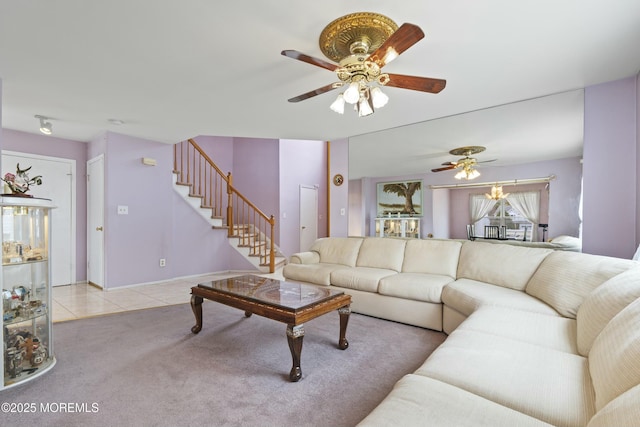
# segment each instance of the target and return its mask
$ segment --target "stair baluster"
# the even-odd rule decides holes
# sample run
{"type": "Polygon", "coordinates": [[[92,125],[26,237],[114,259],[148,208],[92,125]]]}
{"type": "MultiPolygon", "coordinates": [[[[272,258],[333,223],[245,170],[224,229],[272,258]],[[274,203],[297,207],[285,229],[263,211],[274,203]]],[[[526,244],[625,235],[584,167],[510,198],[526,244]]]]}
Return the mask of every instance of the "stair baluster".
{"type": "Polygon", "coordinates": [[[225,175],[220,169],[192,138],[174,145],[174,171],[177,175],[178,184],[190,186],[190,196],[202,198],[201,206],[212,210],[212,218],[225,218],[229,237],[238,237],[238,247],[247,247],[250,251],[250,256],[257,256],[260,260],[260,265],[269,267],[269,273],[275,272],[275,262],[276,250],[274,240],[275,219],[273,215],[267,216],[234,187],[231,172],[225,175]],[[227,195],[226,206],[222,203],[224,191],[227,195]]]}

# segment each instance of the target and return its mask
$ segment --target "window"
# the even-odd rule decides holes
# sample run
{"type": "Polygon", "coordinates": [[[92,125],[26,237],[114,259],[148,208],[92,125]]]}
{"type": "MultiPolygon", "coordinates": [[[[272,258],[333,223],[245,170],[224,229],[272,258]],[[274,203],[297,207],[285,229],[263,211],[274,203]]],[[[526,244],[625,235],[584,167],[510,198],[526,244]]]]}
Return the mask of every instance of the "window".
{"type": "Polygon", "coordinates": [[[506,227],[506,237],[511,239],[520,240],[525,240],[525,232],[527,241],[531,241],[533,227],[533,223],[523,216],[511,205],[507,199],[499,199],[486,215],[481,218],[476,224],[477,234],[482,235],[485,225],[503,226],[506,227]]]}
{"type": "Polygon", "coordinates": [[[477,233],[480,236],[485,226],[489,225],[496,226],[504,226],[507,232],[506,237],[511,239],[532,241],[536,241],[536,230],[534,225],[539,223],[540,199],[540,191],[525,191],[523,192],[510,193],[506,198],[497,201],[488,198],[481,194],[472,194],[470,200],[471,223],[476,225],[477,233]]]}

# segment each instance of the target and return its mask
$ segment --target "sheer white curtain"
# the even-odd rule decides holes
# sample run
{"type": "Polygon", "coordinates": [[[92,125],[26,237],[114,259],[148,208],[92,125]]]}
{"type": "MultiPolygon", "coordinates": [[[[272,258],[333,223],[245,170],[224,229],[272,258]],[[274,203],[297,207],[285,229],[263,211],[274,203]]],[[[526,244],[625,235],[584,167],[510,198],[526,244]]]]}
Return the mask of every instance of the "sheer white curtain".
{"type": "Polygon", "coordinates": [[[473,225],[487,214],[496,204],[496,200],[489,199],[482,194],[471,194],[470,197],[470,206],[471,224],[473,225]]]}
{"type": "Polygon", "coordinates": [[[530,191],[526,192],[522,192],[510,193],[506,198],[510,205],[529,221],[533,223],[532,230],[531,241],[536,241],[537,235],[537,226],[539,222],[540,200],[540,195],[539,191],[530,191]]]}

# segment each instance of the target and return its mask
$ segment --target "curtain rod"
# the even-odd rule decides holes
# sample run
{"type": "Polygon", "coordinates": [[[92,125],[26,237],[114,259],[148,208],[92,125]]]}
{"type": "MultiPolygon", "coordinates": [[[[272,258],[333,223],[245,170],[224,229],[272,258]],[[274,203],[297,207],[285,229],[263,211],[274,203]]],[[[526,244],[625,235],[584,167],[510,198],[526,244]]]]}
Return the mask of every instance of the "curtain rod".
{"type": "Polygon", "coordinates": [[[524,179],[519,179],[503,181],[495,181],[479,183],[458,184],[438,185],[429,185],[429,189],[439,189],[462,188],[485,187],[496,185],[504,186],[505,185],[532,184],[539,183],[547,183],[556,178],[556,175],[551,175],[547,177],[524,179]]]}

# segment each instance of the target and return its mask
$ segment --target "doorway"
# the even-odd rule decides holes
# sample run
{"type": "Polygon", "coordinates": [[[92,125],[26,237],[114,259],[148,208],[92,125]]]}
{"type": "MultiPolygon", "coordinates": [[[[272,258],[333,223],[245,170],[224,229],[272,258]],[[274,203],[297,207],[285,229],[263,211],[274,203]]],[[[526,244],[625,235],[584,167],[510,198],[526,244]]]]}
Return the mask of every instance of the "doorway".
{"type": "Polygon", "coordinates": [[[318,188],[314,186],[308,186],[300,185],[300,246],[299,251],[305,251],[309,250],[318,237],[318,188]]]}
{"type": "Polygon", "coordinates": [[[33,168],[28,172],[30,177],[42,175],[42,184],[30,187],[29,193],[35,197],[51,199],[55,208],[50,211],[51,219],[51,282],[52,286],[60,286],[76,283],[76,160],[2,150],[2,175],[8,172],[15,173],[17,163],[23,169],[29,167],[33,168]]]}

